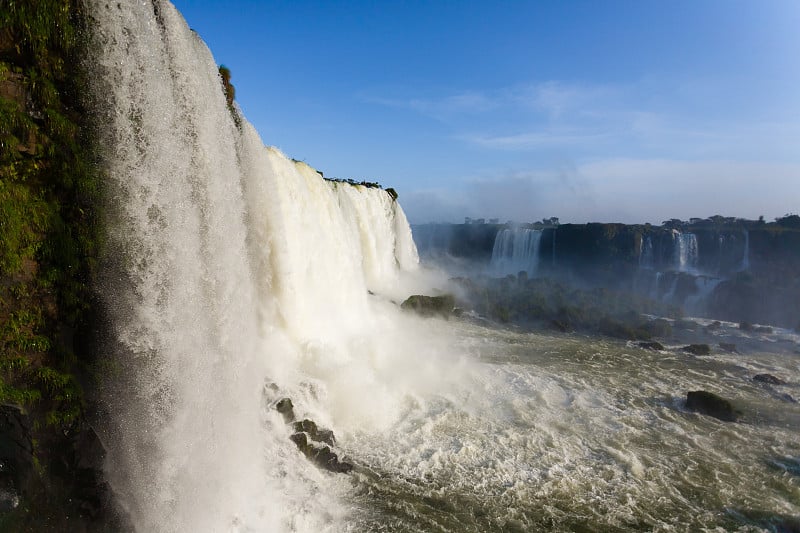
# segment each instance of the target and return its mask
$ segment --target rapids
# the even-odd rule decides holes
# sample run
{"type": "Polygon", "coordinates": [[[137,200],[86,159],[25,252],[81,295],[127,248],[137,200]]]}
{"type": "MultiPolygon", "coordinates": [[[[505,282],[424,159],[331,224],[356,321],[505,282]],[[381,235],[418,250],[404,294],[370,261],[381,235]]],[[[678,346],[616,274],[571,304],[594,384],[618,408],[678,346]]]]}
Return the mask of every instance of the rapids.
{"type": "Polygon", "coordinates": [[[108,449],[106,471],[114,492],[137,531],[377,531],[688,530],[748,527],[750,512],[782,517],[800,514],[798,406],[781,400],[777,392],[797,395],[800,367],[796,353],[752,350],[746,356],[691,357],[588,338],[517,332],[472,321],[425,320],[399,312],[397,303],[412,293],[444,286],[445,280],[421,267],[403,209],[385,191],[324,181],[314,169],[264,145],[251,125],[228,110],[213,56],[167,0],[112,2],[88,0],[94,41],[87,62],[105,176],[105,251],[98,288],[107,314],[102,438],[108,449]],[[351,475],[334,475],[317,469],[299,453],[274,405],[274,389],[293,400],[297,413],[335,431],[339,448],[357,467],[351,475]],[[746,414],[743,423],[727,424],[682,410],[682,395],[694,388],[709,388],[741,403],[746,414]],[[773,372],[793,384],[774,392],[748,380],[755,371],[773,372]]]}

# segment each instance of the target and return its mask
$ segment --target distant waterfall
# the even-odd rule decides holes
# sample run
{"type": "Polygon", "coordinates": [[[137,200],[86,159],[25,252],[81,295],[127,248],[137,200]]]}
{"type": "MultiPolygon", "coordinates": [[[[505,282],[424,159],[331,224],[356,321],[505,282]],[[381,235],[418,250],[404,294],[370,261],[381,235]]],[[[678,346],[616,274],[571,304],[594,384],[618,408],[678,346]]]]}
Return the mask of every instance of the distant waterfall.
{"type": "Polygon", "coordinates": [[[749,231],[744,229],[744,247],[742,259],[741,264],[738,270],[741,271],[746,271],[750,269],[750,261],[749,257],[750,253],[749,246],[749,231]]]}
{"type": "Polygon", "coordinates": [[[674,264],[677,271],[684,272],[691,271],[697,268],[699,254],[696,235],[689,233],[682,233],[675,231],[673,233],[673,250],[674,264]]]}
{"type": "Polygon", "coordinates": [[[639,258],[639,267],[646,269],[653,269],[655,264],[654,246],[651,237],[648,235],[642,238],[642,243],[639,258]]]}
{"type": "Polygon", "coordinates": [[[503,229],[497,234],[494,245],[489,269],[492,274],[498,276],[504,276],[510,274],[515,274],[524,271],[531,275],[535,274],[539,260],[539,248],[543,231],[523,228],[514,228],[512,229],[503,229]]]}

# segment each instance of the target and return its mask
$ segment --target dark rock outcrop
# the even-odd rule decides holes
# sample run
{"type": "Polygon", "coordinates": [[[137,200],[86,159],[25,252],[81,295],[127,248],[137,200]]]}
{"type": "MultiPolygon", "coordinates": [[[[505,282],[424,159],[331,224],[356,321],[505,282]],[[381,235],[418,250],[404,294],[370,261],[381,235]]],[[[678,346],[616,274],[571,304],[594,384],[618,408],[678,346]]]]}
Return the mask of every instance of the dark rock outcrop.
{"type": "Polygon", "coordinates": [[[293,406],[292,402],[290,398],[283,398],[275,404],[275,409],[283,416],[284,420],[287,424],[295,420],[295,415],[293,410],[293,406]]]}
{"type": "Polygon", "coordinates": [[[761,373],[763,374],[758,374],[753,377],[753,381],[774,385],[784,385],[786,382],[777,377],[771,374],[765,373],[761,373]]]}
{"type": "Polygon", "coordinates": [[[301,432],[307,434],[310,440],[327,444],[332,446],[335,445],[335,437],[333,431],[328,429],[319,428],[316,423],[309,419],[305,419],[293,423],[293,428],[295,432],[301,432]]]}
{"type": "Polygon", "coordinates": [[[690,353],[694,355],[709,355],[711,352],[709,344],[690,344],[682,348],[682,351],[690,353]]]}
{"type": "Polygon", "coordinates": [[[737,349],[736,344],[732,343],[719,342],[719,347],[723,350],[730,353],[738,353],[737,349]]]}
{"type": "Polygon", "coordinates": [[[56,436],[40,431],[36,434],[45,440],[58,439],[59,447],[49,446],[47,456],[39,455],[35,461],[33,430],[28,414],[16,406],[3,404],[0,408],[0,531],[6,528],[32,530],[55,530],[88,531],[126,531],[131,529],[126,516],[116,505],[111,489],[103,475],[103,465],[106,454],[104,446],[92,427],[81,418],[70,428],[56,436]],[[48,511],[35,513],[31,511],[38,508],[48,511]],[[41,476],[43,471],[47,473],[46,479],[41,476]],[[44,464],[36,462],[45,459],[44,464]]]}
{"type": "Polygon", "coordinates": [[[36,475],[33,470],[33,447],[28,418],[18,407],[10,405],[1,405],[0,410],[0,511],[10,511],[18,507],[22,493],[30,492],[36,475]]]}
{"type": "Polygon", "coordinates": [[[291,435],[291,439],[302,453],[311,461],[321,468],[336,473],[347,473],[353,470],[353,465],[348,462],[339,460],[337,454],[326,444],[320,444],[311,440],[307,434],[303,432],[299,432],[291,435]]]}
{"type": "Polygon", "coordinates": [[[660,351],[665,349],[663,345],[656,341],[644,341],[642,342],[638,342],[637,345],[642,348],[651,350],[660,351]]]}
{"type": "Polygon", "coordinates": [[[333,431],[319,427],[314,421],[307,419],[296,421],[292,402],[290,398],[285,397],[275,403],[275,408],[283,417],[285,422],[292,425],[294,432],[289,438],[303,455],[319,467],[334,473],[347,473],[353,470],[353,465],[347,461],[341,460],[331,447],[335,445],[336,440],[333,431]]]}
{"type": "Polygon", "coordinates": [[[438,316],[447,317],[451,316],[455,307],[455,298],[451,295],[434,296],[416,295],[412,295],[401,304],[402,309],[415,312],[423,316],[438,316]]]}
{"type": "Polygon", "coordinates": [[[730,401],[710,392],[700,390],[687,392],[686,407],[688,410],[693,411],[713,417],[723,421],[735,422],[738,418],[739,412],[733,406],[730,401]]]}

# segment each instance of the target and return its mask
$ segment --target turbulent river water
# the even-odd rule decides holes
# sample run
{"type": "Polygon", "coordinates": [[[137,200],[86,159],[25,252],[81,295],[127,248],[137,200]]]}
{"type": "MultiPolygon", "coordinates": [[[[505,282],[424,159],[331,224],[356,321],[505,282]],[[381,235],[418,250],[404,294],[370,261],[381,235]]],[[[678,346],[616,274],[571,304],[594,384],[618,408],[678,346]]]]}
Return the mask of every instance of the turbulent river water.
{"type": "Polygon", "coordinates": [[[757,341],[740,336],[731,323],[722,333],[754,348],[747,353],[697,357],[678,351],[653,352],[618,341],[517,332],[463,323],[444,325],[456,337],[455,347],[479,362],[459,378],[459,387],[424,406],[409,405],[397,425],[387,433],[354,437],[351,452],[369,466],[354,481],[359,509],[356,530],[416,531],[683,531],[776,530],[800,515],[800,407],[782,395],[800,392],[800,356],[796,353],[798,337],[787,332],[757,341]],[[709,390],[731,399],[744,414],[739,423],[729,423],[684,410],[686,390],[709,390]],[[769,387],[751,380],[753,375],[770,372],[795,385],[769,387]]]}
{"type": "Polygon", "coordinates": [[[108,450],[106,475],[134,529],[145,532],[384,531],[490,531],[757,530],[800,515],[800,409],[788,398],[799,394],[798,339],[787,332],[745,339],[728,324],[721,329],[742,346],[741,353],[695,357],[676,350],[653,352],[622,343],[577,336],[556,336],[504,329],[470,318],[455,320],[425,319],[402,312],[397,303],[410,294],[445,286],[446,276],[420,269],[409,226],[399,204],[384,190],[326,181],[312,168],[266,146],[237,109],[228,109],[213,56],[167,0],[124,2],[87,0],[94,42],[87,59],[97,133],[103,149],[105,250],[97,288],[106,311],[101,435],[108,450]],[[334,474],[315,467],[290,440],[291,430],[275,407],[284,396],[292,399],[297,419],[307,417],[337,434],[336,452],[356,466],[350,474],[334,474]],[[741,422],[727,423],[683,409],[685,393],[702,388],[732,399],[743,412],[741,422]],[[770,386],[751,381],[760,372],[775,374],[789,384],[770,386]]]}

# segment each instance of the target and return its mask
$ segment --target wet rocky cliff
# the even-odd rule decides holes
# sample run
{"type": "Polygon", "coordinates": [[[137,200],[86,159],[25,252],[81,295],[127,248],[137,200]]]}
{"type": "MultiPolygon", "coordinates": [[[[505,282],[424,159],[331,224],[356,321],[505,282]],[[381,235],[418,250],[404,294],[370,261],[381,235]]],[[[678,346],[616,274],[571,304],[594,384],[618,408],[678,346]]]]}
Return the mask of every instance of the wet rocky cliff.
{"type": "Polygon", "coordinates": [[[537,224],[510,225],[492,224],[435,224],[413,226],[414,235],[422,257],[430,261],[455,258],[470,261],[476,271],[497,275],[490,267],[498,234],[503,231],[540,231],[535,257],[529,258],[530,272],[540,277],[550,277],[582,286],[596,286],[635,291],[684,307],[685,312],[736,321],[760,322],[792,327],[800,323],[800,270],[800,216],[790,215],[771,223],[719,217],[685,222],[674,220],[660,226],[601,223],[551,225],[537,224]]]}

